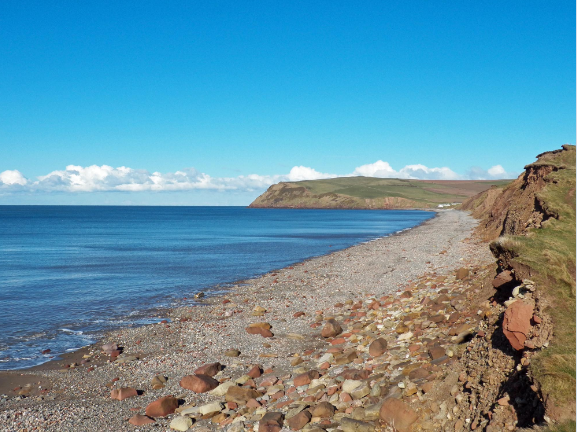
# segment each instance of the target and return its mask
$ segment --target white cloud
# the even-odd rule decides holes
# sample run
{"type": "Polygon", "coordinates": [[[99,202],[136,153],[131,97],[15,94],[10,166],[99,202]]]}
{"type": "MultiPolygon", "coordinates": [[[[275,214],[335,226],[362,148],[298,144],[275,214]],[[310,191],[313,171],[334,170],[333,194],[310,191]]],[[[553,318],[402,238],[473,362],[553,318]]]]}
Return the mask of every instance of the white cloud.
{"type": "Polygon", "coordinates": [[[399,173],[392,168],[389,163],[381,160],[374,163],[363,165],[356,168],[351,175],[352,176],[378,177],[385,178],[390,178],[398,176],[399,173]]]}
{"type": "MultiPolygon", "coordinates": [[[[336,174],[323,173],[307,166],[294,166],[288,174],[266,175],[253,174],[234,177],[212,177],[193,168],[189,168],[170,173],[151,172],[141,169],[135,169],[123,166],[115,168],[107,165],[95,165],[84,167],[70,164],[63,170],[56,170],[38,178],[34,181],[27,179],[19,170],[7,170],[0,173],[0,192],[66,192],[71,193],[94,192],[119,192],[213,190],[222,191],[260,192],[275,183],[283,181],[294,181],[313,180],[338,177],[336,174]]],[[[474,166],[464,177],[459,175],[447,167],[430,167],[420,164],[407,165],[397,171],[386,161],[378,160],[377,162],[356,167],[352,173],[346,176],[361,176],[387,178],[452,180],[457,179],[491,179],[516,177],[516,173],[507,173],[501,165],[496,165],[486,170],[474,166]]]]}
{"type": "Polygon", "coordinates": [[[0,173],[0,186],[5,185],[22,185],[20,186],[26,185],[27,179],[17,170],[7,170],[0,173]]]}
{"type": "Polygon", "coordinates": [[[484,180],[507,179],[512,179],[517,177],[520,174],[516,172],[508,172],[500,165],[496,165],[486,170],[479,167],[472,167],[467,173],[467,178],[473,180],[484,180]]]}
{"type": "Polygon", "coordinates": [[[381,160],[374,163],[363,165],[356,168],[350,176],[360,176],[386,178],[421,179],[434,179],[449,180],[460,179],[459,175],[450,169],[445,167],[439,168],[429,168],[421,164],[407,165],[398,171],[394,170],[389,163],[381,160]]]}

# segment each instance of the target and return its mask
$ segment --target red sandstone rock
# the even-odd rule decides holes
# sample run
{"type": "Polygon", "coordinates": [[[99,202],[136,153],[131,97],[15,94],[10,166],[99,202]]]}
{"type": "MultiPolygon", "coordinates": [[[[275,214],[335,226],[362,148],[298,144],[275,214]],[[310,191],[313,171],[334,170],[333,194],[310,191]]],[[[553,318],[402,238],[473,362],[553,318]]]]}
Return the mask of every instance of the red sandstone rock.
{"type": "Polygon", "coordinates": [[[155,421],[151,418],[147,416],[139,414],[135,415],[129,419],[129,423],[136,426],[142,426],[148,424],[155,423],[155,421]]]}
{"type": "Polygon", "coordinates": [[[445,349],[437,345],[435,345],[429,349],[429,356],[430,354],[432,360],[436,360],[444,356],[445,356],[445,349]]]}
{"type": "Polygon", "coordinates": [[[530,305],[521,301],[515,301],[514,303],[510,304],[504,314],[503,323],[503,332],[515,350],[520,350],[524,348],[524,343],[531,327],[531,319],[533,316],[533,306],[530,305]]]}
{"type": "Polygon", "coordinates": [[[297,414],[287,420],[287,423],[290,429],[294,430],[298,430],[302,429],[305,425],[309,423],[312,417],[311,413],[307,410],[303,410],[297,414]]]}
{"type": "Polygon", "coordinates": [[[194,374],[199,375],[206,375],[212,377],[216,375],[222,368],[222,366],[219,362],[205,364],[194,371],[194,374]]]}
{"type": "Polygon", "coordinates": [[[511,271],[507,270],[505,270],[497,275],[492,282],[493,288],[497,289],[513,280],[513,277],[511,271]]]}
{"type": "Polygon", "coordinates": [[[325,401],[326,402],[321,402],[313,408],[312,415],[314,417],[329,418],[333,416],[335,412],[335,407],[331,404],[330,403],[325,401]]]}
{"type": "Polygon", "coordinates": [[[214,389],[219,386],[219,382],[210,376],[206,375],[198,374],[200,375],[190,375],[183,377],[180,382],[180,386],[184,388],[192,391],[196,393],[204,393],[214,389]]]}
{"type": "Polygon", "coordinates": [[[262,418],[259,423],[258,432],[280,432],[283,425],[284,419],[284,415],[279,412],[267,412],[262,418]]]}
{"type": "Polygon", "coordinates": [[[294,385],[297,387],[310,384],[310,382],[314,379],[315,379],[319,378],[320,374],[316,370],[312,370],[299,375],[297,375],[294,379],[294,385]]]}
{"type": "Polygon", "coordinates": [[[138,396],[138,395],[137,391],[133,388],[128,387],[126,388],[115,389],[111,391],[111,398],[121,401],[128,398],[138,396]]]}
{"type": "Polygon", "coordinates": [[[247,374],[249,376],[254,379],[255,378],[259,378],[262,374],[262,370],[261,366],[257,365],[254,365],[247,374]]]}
{"type": "Polygon", "coordinates": [[[469,270],[466,268],[461,268],[456,271],[456,279],[459,280],[465,279],[465,278],[469,276],[469,270]]]}
{"type": "Polygon", "coordinates": [[[387,342],[386,340],[382,338],[378,338],[373,341],[369,346],[369,354],[373,357],[378,357],[382,355],[386,352],[387,346],[387,342]]]}
{"type": "Polygon", "coordinates": [[[417,415],[415,411],[406,404],[400,400],[392,398],[388,398],[383,403],[380,410],[380,418],[390,426],[394,427],[397,432],[411,432],[411,426],[417,419],[417,415]]]}
{"type": "Polygon", "coordinates": [[[146,408],[145,412],[147,416],[152,417],[164,417],[175,412],[175,410],[178,406],[178,400],[172,396],[165,396],[149,404],[146,408]]]}
{"type": "Polygon", "coordinates": [[[342,329],[338,322],[337,322],[333,319],[329,319],[326,323],[322,330],[321,335],[326,338],[335,337],[340,334],[342,333],[342,329]]]}
{"type": "Polygon", "coordinates": [[[242,404],[246,404],[249,400],[258,398],[263,395],[261,393],[255,390],[245,387],[231,386],[227,391],[225,398],[225,402],[235,402],[240,405],[242,404]]]}

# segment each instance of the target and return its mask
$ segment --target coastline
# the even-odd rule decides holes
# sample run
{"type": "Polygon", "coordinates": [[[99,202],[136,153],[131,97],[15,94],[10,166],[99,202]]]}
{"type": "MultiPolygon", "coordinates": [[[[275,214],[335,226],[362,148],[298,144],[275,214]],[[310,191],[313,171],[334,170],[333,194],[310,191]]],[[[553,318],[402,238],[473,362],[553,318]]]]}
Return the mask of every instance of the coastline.
{"type": "MultiPolygon", "coordinates": [[[[271,273],[277,273],[291,266],[296,266],[318,258],[324,257],[364,244],[390,237],[401,235],[407,231],[417,228],[435,219],[442,210],[413,208],[415,209],[391,209],[404,211],[406,210],[423,211],[434,213],[434,216],[410,228],[406,228],[392,233],[361,242],[345,248],[303,259],[281,268],[275,268],[249,278],[226,282],[222,282],[205,288],[203,292],[204,297],[194,304],[176,304],[171,306],[154,307],[141,313],[157,323],[121,325],[117,327],[100,332],[94,337],[95,342],[64,353],[57,354],[52,358],[40,364],[28,367],[4,370],[0,370],[0,395],[5,393],[8,388],[1,378],[3,373],[8,372],[25,373],[39,371],[60,369],[67,364],[80,363],[86,353],[96,350],[114,333],[124,328],[132,328],[153,325],[174,315],[178,310],[198,306],[206,305],[209,299],[224,297],[231,290],[271,273]]],[[[189,293],[188,300],[196,294],[189,293]]],[[[390,209],[372,209],[376,210],[392,210],[390,209]]],[[[328,208],[324,210],[340,210],[328,208]]],[[[181,299],[176,303],[184,303],[181,299]]],[[[118,317],[123,320],[128,317],[118,317]]],[[[363,209],[351,209],[355,210],[365,210],[363,209]]],[[[298,208],[291,208],[297,210],[298,208]]]]}
{"type": "MultiPolygon", "coordinates": [[[[191,396],[177,384],[180,378],[204,363],[215,361],[230,365],[226,372],[233,372],[244,364],[262,363],[273,367],[277,375],[290,374],[287,357],[308,347],[319,347],[324,342],[311,327],[311,319],[318,319],[318,311],[335,314],[334,304],[364,296],[368,298],[396,295],[425,274],[446,275],[461,266],[468,266],[479,261],[487,263],[492,261],[488,249],[465,241],[477,223],[463,211],[436,211],[436,216],[411,229],[303,261],[282,269],[274,270],[256,278],[221,287],[219,294],[202,299],[197,306],[183,306],[167,311],[172,322],[116,329],[106,334],[102,341],[65,356],[64,360],[54,360],[28,369],[0,372],[0,381],[7,382],[9,377],[21,381],[42,382],[40,392],[30,391],[27,396],[18,401],[17,392],[9,393],[0,406],[0,419],[16,410],[27,409],[35,413],[53,410],[55,404],[74,412],[76,398],[89,398],[89,421],[82,430],[98,430],[102,425],[102,411],[108,412],[108,420],[121,407],[109,398],[110,384],[114,378],[120,378],[112,386],[129,385],[144,390],[144,395],[138,398],[139,407],[165,394],[185,395],[186,402],[196,399],[195,403],[211,400],[206,394],[191,396]],[[137,358],[124,363],[109,362],[109,357],[98,353],[102,342],[115,342],[124,347],[124,354],[137,358]],[[270,321],[275,336],[269,340],[246,334],[243,327],[257,321],[270,321]],[[168,377],[168,383],[161,392],[150,390],[149,380],[159,372],[168,377]],[[242,354],[234,360],[223,355],[223,351],[236,347],[242,354]],[[254,306],[262,306],[267,312],[260,316],[251,315],[254,306]],[[305,312],[304,318],[294,319],[295,312],[305,312]],[[79,365],[83,356],[89,356],[85,365],[79,365]],[[79,367],[63,368],[71,363],[78,363],[79,367]]],[[[72,416],[62,412],[56,426],[45,425],[46,430],[72,430],[79,425],[72,416]]],[[[119,418],[110,423],[120,428],[127,427],[126,418],[119,418]]],[[[122,403],[123,415],[127,416],[131,409],[122,403]]]]}

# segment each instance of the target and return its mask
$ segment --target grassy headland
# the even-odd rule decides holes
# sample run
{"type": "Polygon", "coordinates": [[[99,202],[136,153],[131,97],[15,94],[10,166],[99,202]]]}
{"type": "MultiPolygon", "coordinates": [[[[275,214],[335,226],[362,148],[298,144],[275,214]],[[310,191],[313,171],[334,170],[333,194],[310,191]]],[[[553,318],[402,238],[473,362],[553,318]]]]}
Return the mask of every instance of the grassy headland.
{"type": "Polygon", "coordinates": [[[493,186],[503,186],[511,182],[507,180],[487,181],[418,180],[394,179],[386,179],[366,177],[344,177],[331,179],[294,182],[282,182],[272,186],[252,203],[249,207],[280,208],[336,208],[369,209],[416,208],[432,208],[437,207],[441,204],[453,204],[460,203],[468,198],[493,186]]]}

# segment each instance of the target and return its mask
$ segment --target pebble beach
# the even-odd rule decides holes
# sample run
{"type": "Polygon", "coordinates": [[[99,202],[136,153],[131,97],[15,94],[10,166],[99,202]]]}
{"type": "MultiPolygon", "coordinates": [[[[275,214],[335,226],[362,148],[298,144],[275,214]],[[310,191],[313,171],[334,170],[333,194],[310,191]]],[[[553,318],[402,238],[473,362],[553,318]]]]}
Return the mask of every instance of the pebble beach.
{"type": "Polygon", "coordinates": [[[470,278],[495,262],[486,244],[472,237],[477,221],[463,211],[438,211],[436,217],[415,228],[284,268],[232,286],[215,297],[208,292],[194,305],[171,310],[165,323],[113,330],[100,343],[31,370],[1,372],[0,431],[194,430],[333,431],[409,430],[415,421],[433,427],[442,407],[431,408],[427,398],[434,394],[434,382],[440,382],[456,358],[452,347],[458,334],[478,324],[477,316],[465,313],[470,278]]]}

